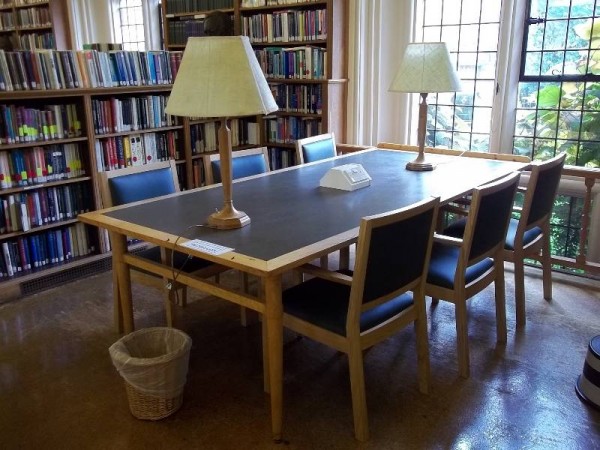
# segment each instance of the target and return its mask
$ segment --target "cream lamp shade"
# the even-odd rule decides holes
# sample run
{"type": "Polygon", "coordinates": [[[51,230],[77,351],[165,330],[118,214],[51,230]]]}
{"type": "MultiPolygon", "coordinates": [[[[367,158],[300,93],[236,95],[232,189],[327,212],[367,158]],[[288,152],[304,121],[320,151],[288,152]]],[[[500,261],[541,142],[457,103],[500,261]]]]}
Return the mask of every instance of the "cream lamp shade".
{"type": "Polygon", "coordinates": [[[219,118],[221,123],[218,134],[221,178],[224,197],[224,207],[208,217],[208,225],[220,229],[240,228],[251,223],[247,214],[234,208],[232,198],[231,133],[226,121],[231,117],[265,114],[278,110],[277,105],[247,37],[243,36],[213,36],[209,37],[189,37],[165,111],[169,114],[188,117],[219,118]]]}
{"type": "Polygon", "coordinates": [[[389,91],[412,93],[432,93],[461,91],[460,79],[450,59],[446,44],[442,42],[427,42],[425,43],[409,43],[406,49],[400,66],[390,87],[389,91]]]}
{"type": "Polygon", "coordinates": [[[212,37],[190,37],[187,42],[180,67],[177,73],[166,109],[167,114],[190,117],[216,118],[263,114],[267,114],[277,110],[277,105],[247,37],[243,36],[214,36],[212,37]]]}
{"type": "Polygon", "coordinates": [[[434,170],[434,164],[425,161],[424,151],[427,114],[427,105],[426,98],[428,93],[455,92],[461,89],[459,77],[452,63],[445,42],[426,42],[424,43],[410,43],[407,47],[400,65],[389,89],[394,92],[419,93],[421,97],[419,108],[418,141],[419,151],[418,157],[406,165],[407,170],[423,171],[434,170]]]}

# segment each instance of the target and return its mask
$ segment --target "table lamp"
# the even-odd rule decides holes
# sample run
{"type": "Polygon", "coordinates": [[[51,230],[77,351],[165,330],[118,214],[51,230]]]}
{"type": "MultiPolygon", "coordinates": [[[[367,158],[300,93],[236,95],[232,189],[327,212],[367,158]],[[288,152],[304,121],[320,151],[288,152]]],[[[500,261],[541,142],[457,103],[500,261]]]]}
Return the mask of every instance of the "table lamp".
{"type": "Polygon", "coordinates": [[[460,79],[451,61],[445,42],[427,42],[425,43],[409,43],[406,49],[402,61],[389,90],[394,92],[419,93],[421,98],[419,109],[418,136],[418,146],[419,150],[418,157],[406,165],[406,170],[421,171],[434,170],[434,165],[425,160],[424,152],[427,115],[427,105],[426,98],[428,93],[455,92],[460,90],[460,79]]]}
{"type": "Polygon", "coordinates": [[[220,229],[232,229],[242,227],[250,223],[249,215],[235,209],[232,198],[231,134],[227,121],[231,117],[266,114],[276,111],[278,107],[247,37],[243,36],[212,36],[210,37],[189,37],[182,58],[165,111],[169,114],[188,117],[217,118],[221,121],[218,133],[218,145],[221,164],[220,168],[224,200],[223,208],[209,216],[207,225],[220,229]]]}

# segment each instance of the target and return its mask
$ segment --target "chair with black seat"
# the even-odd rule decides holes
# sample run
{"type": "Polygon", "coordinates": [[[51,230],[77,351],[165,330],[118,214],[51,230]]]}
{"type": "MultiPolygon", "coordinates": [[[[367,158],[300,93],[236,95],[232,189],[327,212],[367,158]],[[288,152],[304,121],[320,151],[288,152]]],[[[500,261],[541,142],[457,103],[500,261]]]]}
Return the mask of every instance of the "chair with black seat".
{"type": "MultiPolygon", "coordinates": [[[[337,156],[337,150],[334,133],[327,133],[296,140],[296,160],[297,164],[302,164],[314,162],[337,156]]],[[[344,248],[340,250],[340,263],[339,267],[343,269],[349,267],[349,248],[344,248]]],[[[328,268],[328,255],[321,257],[320,263],[322,267],[328,268]]]]}
{"type": "Polygon", "coordinates": [[[333,272],[313,265],[302,266],[302,271],[316,276],[284,291],[282,295],[284,313],[283,324],[290,329],[348,354],[355,432],[356,439],[363,441],[369,438],[363,360],[363,351],[410,324],[415,324],[420,391],[427,394],[429,379],[429,362],[424,287],[439,201],[437,197],[401,209],[363,218],[360,223],[354,272],[348,271],[333,272]]]}
{"type": "Polygon", "coordinates": [[[317,161],[328,158],[335,157],[337,153],[334,133],[327,133],[296,140],[296,160],[297,164],[303,164],[317,161]]]}
{"type": "Polygon", "coordinates": [[[531,167],[531,171],[525,192],[519,219],[511,219],[506,238],[504,256],[505,260],[514,263],[516,319],[518,325],[525,325],[526,321],[525,292],[524,287],[524,260],[528,258],[537,260],[542,264],[543,276],[543,295],[546,300],[550,300],[552,296],[552,278],[550,236],[550,219],[564,164],[566,152],[544,162],[534,162],[531,167]]]}
{"type": "MultiPolygon", "coordinates": [[[[529,178],[525,188],[519,190],[523,192],[522,208],[515,207],[514,211],[519,217],[510,219],[504,247],[504,260],[514,263],[516,318],[517,325],[524,326],[526,322],[525,287],[524,278],[524,262],[526,258],[538,260],[542,264],[544,298],[549,301],[552,297],[552,278],[550,236],[550,219],[559,184],[566,155],[564,153],[544,162],[534,161],[530,166],[529,178]]],[[[449,235],[460,236],[463,232],[466,221],[462,219],[447,227],[447,231],[449,235]]]]}
{"type": "MultiPolygon", "coordinates": [[[[270,167],[267,147],[259,147],[250,149],[240,150],[233,152],[231,162],[232,176],[232,180],[255,175],[263,174],[270,171],[270,167]]],[[[219,154],[204,155],[205,180],[206,184],[221,183],[221,175],[220,171],[221,167],[219,154]]],[[[249,312],[247,308],[241,307],[241,322],[244,327],[253,321],[248,316],[249,312]]],[[[248,274],[242,272],[242,284],[244,292],[248,292],[249,288],[248,274]]]]}
{"type": "Polygon", "coordinates": [[[435,237],[427,278],[426,293],[436,301],[441,299],[454,303],[457,335],[457,347],[459,372],[462,377],[468,378],[470,373],[466,301],[494,282],[495,288],[497,338],[498,342],[506,342],[505,284],[504,279],[503,248],[519,178],[519,173],[515,172],[497,181],[481,186],[473,190],[471,204],[466,221],[462,237],[455,237],[444,234],[435,237]]]}
{"type": "MultiPolygon", "coordinates": [[[[175,161],[168,161],[129,167],[100,173],[100,185],[103,207],[111,207],[149,199],[178,192],[179,190],[175,161]]],[[[196,275],[209,277],[217,274],[227,269],[211,262],[198,258],[190,258],[185,254],[178,252],[171,252],[163,248],[152,246],[136,252],[136,256],[142,257],[154,262],[171,265],[175,271],[182,270],[196,275]]],[[[181,289],[181,298],[185,304],[186,290],[185,286],[173,285],[168,289],[169,280],[164,279],[156,275],[132,268],[134,279],[164,289],[169,293],[165,297],[166,316],[168,327],[173,325],[172,306],[177,296],[176,290],[181,289]]],[[[122,322],[116,276],[116,271],[113,271],[113,284],[115,303],[115,317],[118,330],[122,332],[122,322]]]]}
{"type": "MultiPolygon", "coordinates": [[[[232,173],[232,180],[255,175],[263,174],[270,171],[268,151],[267,147],[260,147],[251,149],[239,150],[232,153],[232,159],[231,163],[232,173]]],[[[219,154],[204,155],[205,180],[206,184],[221,183],[221,178],[220,168],[221,166],[219,154]]]]}

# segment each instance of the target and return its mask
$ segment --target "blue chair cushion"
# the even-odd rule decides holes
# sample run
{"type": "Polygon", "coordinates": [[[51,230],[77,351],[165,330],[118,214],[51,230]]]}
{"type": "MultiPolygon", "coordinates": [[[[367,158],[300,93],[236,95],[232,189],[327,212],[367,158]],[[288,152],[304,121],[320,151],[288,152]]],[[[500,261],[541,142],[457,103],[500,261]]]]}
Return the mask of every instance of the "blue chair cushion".
{"type": "MultiPolygon", "coordinates": [[[[454,246],[441,244],[437,242],[434,242],[431,255],[428,275],[427,278],[427,283],[450,289],[454,289],[454,279],[458,263],[460,248],[454,246]]],[[[468,267],[465,276],[465,283],[468,284],[476,279],[493,267],[493,260],[490,258],[486,258],[481,261],[468,267]]]]}
{"type": "MultiPolygon", "coordinates": [[[[264,156],[261,152],[261,154],[247,155],[232,158],[232,179],[236,179],[268,172],[264,156]]],[[[213,178],[215,183],[221,182],[221,178],[220,167],[221,167],[220,160],[211,161],[211,166],[213,174],[213,178]]]]}
{"type": "MultiPolygon", "coordinates": [[[[511,219],[509,223],[505,245],[505,249],[509,250],[514,251],[515,247],[514,245],[515,241],[516,232],[518,225],[519,221],[516,219],[511,219]]],[[[523,245],[526,246],[532,242],[539,237],[542,233],[542,229],[539,227],[534,227],[530,229],[525,231],[523,238],[523,245]]]]}
{"type": "MultiPolygon", "coordinates": [[[[212,265],[212,262],[195,257],[189,258],[188,255],[180,252],[174,252],[172,265],[175,271],[181,270],[182,272],[189,273],[199,270],[212,265]]],[[[134,254],[137,256],[142,257],[151,261],[159,263],[161,262],[160,247],[150,247],[134,254]]],[[[171,261],[167,261],[168,264],[171,261]]]]}
{"type": "MultiPolygon", "coordinates": [[[[349,304],[350,286],[345,285],[318,278],[314,278],[309,280],[284,291],[282,295],[284,312],[288,314],[342,336],[346,336],[346,323],[349,304]]],[[[405,293],[363,313],[360,320],[360,330],[365,331],[385,321],[413,305],[412,293],[405,293]]]]}
{"type": "Polygon", "coordinates": [[[109,179],[109,186],[114,207],[116,206],[169,194],[176,192],[171,169],[168,167],[163,169],[153,170],[116,177],[109,179]]]}
{"type": "MultiPolygon", "coordinates": [[[[508,250],[514,251],[515,236],[519,221],[517,219],[511,218],[508,229],[504,248],[508,250]]],[[[462,237],[466,224],[466,219],[461,219],[449,225],[444,231],[443,234],[455,237],[462,237]]],[[[524,233],[523,245],[526,246],[535,240],[542,234],[542,229],[538,227],[534,227],[524,233]]]]}
{"type": "Polygon", "coordinates": [[[324,140],[313,142],[306,144],[302,145],[303,158],[305,163],[308,163],[336,156],[336,152],[333,141],[332,139],[324,139],[324,140]]]}

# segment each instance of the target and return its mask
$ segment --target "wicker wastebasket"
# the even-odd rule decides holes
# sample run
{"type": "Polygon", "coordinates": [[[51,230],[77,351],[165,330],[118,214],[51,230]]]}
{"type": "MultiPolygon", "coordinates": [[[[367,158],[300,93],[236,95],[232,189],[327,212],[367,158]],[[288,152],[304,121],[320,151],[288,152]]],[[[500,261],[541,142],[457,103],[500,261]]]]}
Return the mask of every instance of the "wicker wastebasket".
{"type": "Polygon", "coordinates": [[[142,329],[128,334],[113,344],[109,349],[113,364],[124,379],[131,412],[137,419],[152,420],[159,420],[172,414],[180,408],[183,400],[183,390],[186,382],[191,344],[191,338],[184,332],[172,328],[156,327],[142,329]]]}

